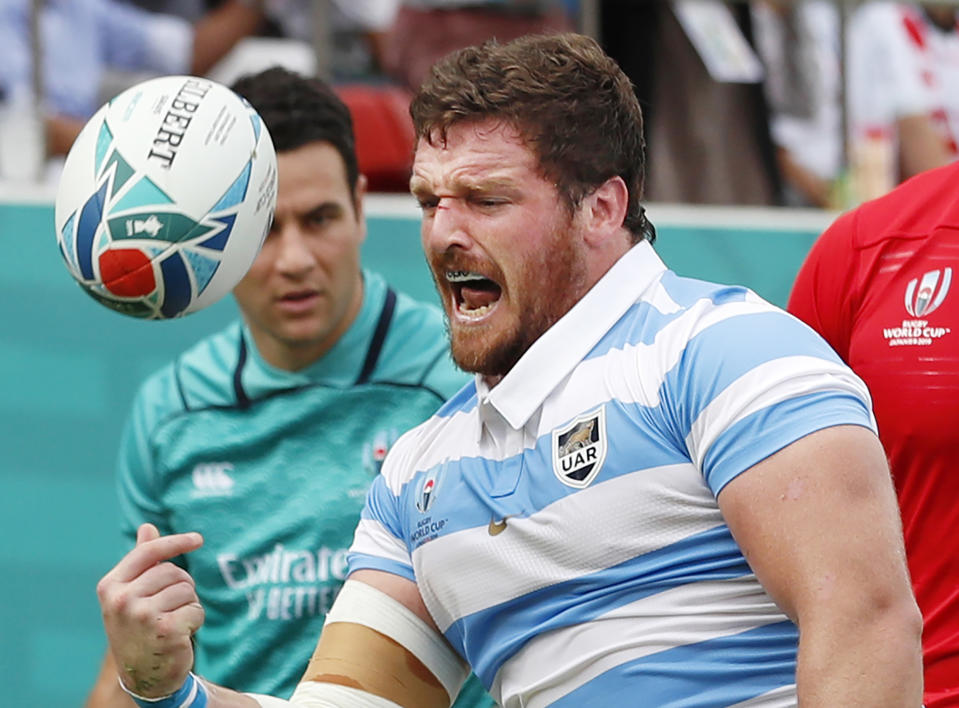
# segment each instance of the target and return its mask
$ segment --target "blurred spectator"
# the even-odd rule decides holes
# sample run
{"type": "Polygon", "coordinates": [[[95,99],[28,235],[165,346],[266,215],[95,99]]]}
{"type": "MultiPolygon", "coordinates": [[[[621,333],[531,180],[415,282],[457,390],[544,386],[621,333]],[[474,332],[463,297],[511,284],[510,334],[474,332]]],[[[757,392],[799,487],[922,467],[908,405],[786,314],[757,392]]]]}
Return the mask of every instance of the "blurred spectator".
{"type": "MultiPolygon", "coordinates": [[[[40,38],[43,55],[43,80],[48,152],[53,155],[65,154],[85,121],[95,112],[100,102],[99,87],[105,71],[110,67],[132,71],[150,71],[160,74],[190,73],[203,74],[241,38],[255,31],[262,19],[261,0],[228,0],[192,24],[179,17],[153,13],[113,0],[49,0],[41,5],[40,38]]],[[[3,48],[3,60],[0,64],[0,90],[10,99],[31,91],[32,49],[30,45],[30,0],[0,0],[0,44],[3,48]]]]}
{"type": "Polygon", "coordinates": [[[850,165],[857,182],[858,198],[867,199],[883,194],[899,182],[924,170],[945,164],[956,156],[956,136],[959,129],[959,39],[953,7],[914,6],[877,1],[857,8],[850,17],[848,33],[847,81],[850,130],[850,165]]]}
{"type": "Polygon", "coordinates": [[[783,196],[786,205],[837,208],[842,200],[838,182],[843,164],[843,148],[840,104],[840,20],[837,6],[830,0],[812,0],[797,3],[790,0],[760,0],[751,5],[757,50],[762,58],[766,71],[764,86],[770,112],[770,130],[776,153],[776,159],[783,181],[783,196]]]}
{"type": "Polygon", "coordinates": [[[217,0],[121,0],[128,4],[135,5],[153,12],[174,15],[178,16],[193,22],[199,19],[210,10],[222,3],[217,0]]]}
{"type": "MultiPolygon", "coordinates": [[[[607,50],[633,82],[645,113],[649,163],[646,193],[649,199],[657,201],[714,204],[773,205],[780,203],[780,181],[769,131],[767,107],[761,83],[721,81],[713,77],[678,18],[675,4],[651,0],[606,0],[601,6],[601,33],[607,50]]],[[[735,3],[720,3],[730,12],[733,28],[748,44],[753,36],[748,6],[735,3]]]]}
{"type": "Polygon", "coordinates": [[[321,41],[327,41],[328,74],[335,80],[382,79],[383,74],[380,57],[382,38],[392,25],[398,11],[400,0],[329,0],[321,17],[317,18],[317,4],[309,0],[267,0],[267,12],[281,36],[313,43],[317,41],[317,34],[322,33],[321,41]]]}
{"type": "Polygon", "coordinates": [[[506,42],[527,34],[563,31],[572,29],[572,23],[566,3],[561,0],[400,0],[395,22],[390,30],[379,38],[381,42],[379,49],[382,65],[388,76],[414,91],[426,77],[430,68],[436,61],[452,51],[493,38],[506,42]]]}

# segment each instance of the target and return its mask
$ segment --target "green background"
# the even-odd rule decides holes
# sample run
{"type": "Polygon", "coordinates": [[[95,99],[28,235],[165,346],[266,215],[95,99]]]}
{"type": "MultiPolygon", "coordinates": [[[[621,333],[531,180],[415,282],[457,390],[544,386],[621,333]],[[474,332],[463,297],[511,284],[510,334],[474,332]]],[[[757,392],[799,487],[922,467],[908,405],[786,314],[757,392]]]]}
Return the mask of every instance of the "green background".
{"type": "MultiPolygon", "coordinates": [[[[52,206],[48,199],[5,200],[0,189],[0,430],[0,670],[5,686],[0,704],[21,707],[80,706],[92,682],[105,646],[95,593],[96,581],[121,557],[112,465],[123,420],[138,382],[186,346],[237,315],[231,298],[179,321],[146,322],[123,317],[98,305],[79,290],[62,264],[55,245],[52,206]]],[[[726,283],[744,283],[774,303],[783,305],[804,254],[832,215],[820,213],[652,206],[648,213],[658,229],[657,249],[669,266],[681,274],[726,283]]],[[[420,298],[436,301],[419,247],[417,215],[408,200],[373,197],[368,205],[369,233],[364,249],[365,265],[383,273],[394,286],[420,298]]]]}

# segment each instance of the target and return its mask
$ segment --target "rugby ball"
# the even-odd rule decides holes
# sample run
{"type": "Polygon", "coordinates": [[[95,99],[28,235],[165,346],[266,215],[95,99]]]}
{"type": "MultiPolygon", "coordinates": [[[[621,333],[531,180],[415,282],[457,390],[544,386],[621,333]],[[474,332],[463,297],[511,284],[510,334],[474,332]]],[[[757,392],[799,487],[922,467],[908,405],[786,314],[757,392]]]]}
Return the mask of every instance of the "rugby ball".
{"type": "Polygon", "coordinates": [[[116,96],[87,122],[69,152],[60,177],[55,202],[55,227],[60,253],[71,275],[86,293],[105,306],[126,315],[148,319],[177,318],[211,305],[231,290],[250,268],[270,227],[276,200],[276,157],[270,136],[258,114],[247,102],[222,84],[193,76],[165,76],[141,82],[116,96]]]}

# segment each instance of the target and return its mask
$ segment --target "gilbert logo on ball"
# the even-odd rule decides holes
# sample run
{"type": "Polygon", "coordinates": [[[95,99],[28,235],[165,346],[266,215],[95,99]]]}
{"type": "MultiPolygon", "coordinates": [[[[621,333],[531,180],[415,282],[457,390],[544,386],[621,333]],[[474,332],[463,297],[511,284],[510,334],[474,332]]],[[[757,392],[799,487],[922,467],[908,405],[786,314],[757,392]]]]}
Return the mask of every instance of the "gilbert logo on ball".
{"type": "Polygon", "coordinates": [[[105,306],[127,315],[150,319],[165,319],[186,315],[214,303],[230,291],[249,269],[271,224],[276,198],[276,155],[268,132],[251,106],[225,86],[206,79],[186,76],[166,76],[142,82],[123,92],[100,109],[84,127],[66,159],[57,192],[55,213],[58,247],[70,273],[88,294],[105,306]]]}

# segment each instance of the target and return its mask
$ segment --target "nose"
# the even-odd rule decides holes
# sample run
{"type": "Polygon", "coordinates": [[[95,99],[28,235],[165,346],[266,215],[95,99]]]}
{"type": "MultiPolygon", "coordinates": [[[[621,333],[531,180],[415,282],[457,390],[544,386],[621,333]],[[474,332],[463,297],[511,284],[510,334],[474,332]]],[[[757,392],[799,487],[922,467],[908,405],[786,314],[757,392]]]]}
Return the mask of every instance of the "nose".
{"type": "Polygon", "coordinates": [[[316,258],[310,247],[306,236],[296,223],[287,223],[275,234],[276,242],[276,253],[275,266],[282,274],[293,277],[299,277],[309,272],[317,263],[316,258]]]}
{"type": "Polygon", "coordinates": [[[445,197],[440,199],[430,215],[424,215],[422,223],[422,238],[424,250],[436,253],[444,253],[454,248],[469,249],[472,244],[472,240],[466,211],[459,200],[452,198],[445,197]]]}

